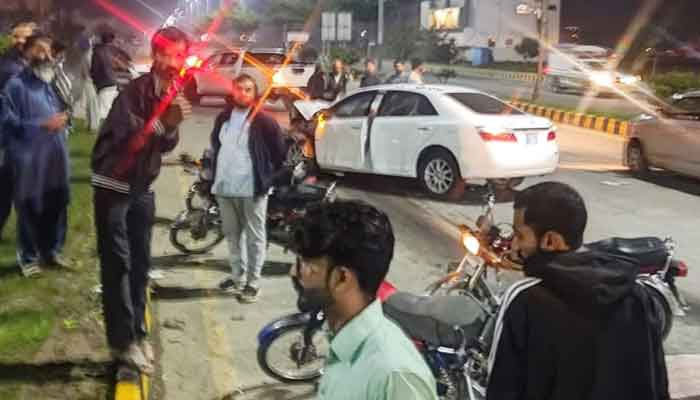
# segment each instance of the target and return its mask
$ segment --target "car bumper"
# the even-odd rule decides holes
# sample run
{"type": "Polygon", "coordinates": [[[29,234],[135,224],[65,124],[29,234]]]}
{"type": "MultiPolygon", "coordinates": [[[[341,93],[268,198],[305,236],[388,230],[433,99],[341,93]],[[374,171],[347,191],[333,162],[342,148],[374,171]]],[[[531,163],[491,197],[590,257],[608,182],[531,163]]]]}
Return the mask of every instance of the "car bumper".
{"type": "Polygon", "coordinates": [[[480,157],[468,159],[468,165],[462,166],[463,175],[465,179],[483,179],[506,178],[534,176],[549,174],[555,171],[559,162],[559,148],[555,141],[544,145],[529,146],[511,143],[489,143],[484,145],[484,150],[480,157]]]}

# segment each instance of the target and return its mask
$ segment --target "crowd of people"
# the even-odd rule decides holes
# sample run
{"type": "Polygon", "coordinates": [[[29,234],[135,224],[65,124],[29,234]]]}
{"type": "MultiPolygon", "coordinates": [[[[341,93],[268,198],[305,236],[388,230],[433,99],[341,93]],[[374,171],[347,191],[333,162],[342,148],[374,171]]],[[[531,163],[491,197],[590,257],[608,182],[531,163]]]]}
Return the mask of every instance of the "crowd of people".
{"type": "MultiPolygon", "coordinates": [[[[530,187],[515,196],[513,253],[537,283],[513,292],[497,325],[488,400],[545,399],[620,399],[669,400],[667,375],[661,340],[647,306],[649,294],[634,281],[639,268],[627,260],[581,248],[588,217],[584,200],[572,187],[551,181],[530,187]]],[[[154,370],[153,352],[145,327],[146,288],[151,261],[151,242],[155,213],[155,194],[150,187],[160,173],[162,155],[173,150],[179,142],[179,126],[191,116],[191,106],[176,88],[191,43],[186,34],[172,26],[157,31],[152,40],[153,69],[116,90],[120,65],[109,62],[110,37],[103,37],[103,46],[96,48],[91,68],[103,118],[92,155],[95,221],[106,335],[116,362],[150,375],[154,370]]],[[[294,233],[292,247],[298,255],[297,267],[291,270],[293,285],[298,290],[300,308],[324,311],[328,321],[330,352],[319,387],[319,399],[437,399],[435,377],[412,342],[398,326],[384,316],[376,294],[394,259],[395,236],[388,216],[373,206],[359,201],[340,200],[310,208],[294,233]]],[[[2,59],[2,132],[4,155],[1,179],[6,179],[2,215],[13,201],[17,210],[19,239],[18,260],[24,275],[37,274],[43,267],[65,265],[61,252],[66,236],[66,208],[69,201],[67,135],[71,100],[63,97],[55,60],[63,50],[50,36],[36,31],[32,24],[21,24],[13,30],[14,49],[2,59]]],[[[281,130],[275,120],[257,109],[260,93],[254,79],[243,74],[235,79],[229,105],[217,117],[211,136],[215,172],[212,193],[217,197],[230,253],[231,275],[221,282],[220,290],[237,295],[243,303],[254,303],[260,295],[260,274],[265,258],[266,240],[265,223],[269,190],[279,179],[285,154],[281,130]]],[[[318,68],[309,85],[312,98],[336,98],[345,92],[348,79],[343,63],[337,59],[330,75],[318,68]]],[[[424,70],[421,59],[412,60],[410,73],[402,60],[396,60],[388,83],[422,82],[424,70]]],[[[368,60],[362,86],[380,84],[374,60],[368,60]]]]}

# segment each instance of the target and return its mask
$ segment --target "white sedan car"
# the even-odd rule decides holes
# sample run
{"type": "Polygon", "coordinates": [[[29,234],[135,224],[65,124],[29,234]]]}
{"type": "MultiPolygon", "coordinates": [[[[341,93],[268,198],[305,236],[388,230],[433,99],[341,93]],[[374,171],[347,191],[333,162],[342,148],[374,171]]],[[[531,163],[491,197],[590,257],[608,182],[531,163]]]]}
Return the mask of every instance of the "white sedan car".
{"type": "Polygon", "coordinates": [[[439,85],[394,84],[368,87],[353,92],[319,112],[314,134],[314,155],[321,170],[365,173],[416,178],[431,195],[448,198],[459,195],[466,181],[485,180],[515,185],[525,177],[552,173],[558,167],[559,153],[555,130],[550,120],[527,114],[487,94],[463,87],[439,85]]]}

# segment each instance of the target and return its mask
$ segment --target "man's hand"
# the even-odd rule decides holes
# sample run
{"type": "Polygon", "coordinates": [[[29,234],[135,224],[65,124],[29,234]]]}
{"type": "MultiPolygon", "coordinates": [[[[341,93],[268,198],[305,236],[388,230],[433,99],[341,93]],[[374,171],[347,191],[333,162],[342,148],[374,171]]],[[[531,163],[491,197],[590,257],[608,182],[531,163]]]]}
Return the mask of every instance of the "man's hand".
{"type": "Polygon", "coordinates": [[[68,121],[68,117],[67,113],[63,112],[62,113],[58,113],[54,115],[44,122],[41,127],[48,129],[52,133],[57,133],[61,131],[65,128],[68,121]]]}
{"type": "Polygon", "coordinates": [[[187,119],[191,116],[192,110],[190,103],[179,93],[165,111],[161,117],[161,120],[167,127],[172,128],[176,127],[183,121],[187,119]]]}

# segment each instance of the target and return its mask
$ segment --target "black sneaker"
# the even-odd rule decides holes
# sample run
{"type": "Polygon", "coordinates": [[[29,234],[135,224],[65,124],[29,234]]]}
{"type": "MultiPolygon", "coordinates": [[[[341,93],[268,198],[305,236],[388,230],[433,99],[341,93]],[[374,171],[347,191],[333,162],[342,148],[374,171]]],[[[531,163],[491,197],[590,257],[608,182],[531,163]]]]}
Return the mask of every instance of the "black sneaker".
{"type": "Polygon", "coordinates": [[[257,302],[259,294],[259,289],[250,286],[246,286],[243,290],[241,294],[239,294],[238,299],[241,303],[249,304],[257,302]]]}
{"type": "Polygon", "coordinates": [[[231,277],[225,279],[219,283],[219,289],[225,292],[225,293],[237,295],[242,293],[244,289],[242,284],[233,280],[231,277]]]}

